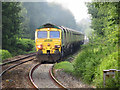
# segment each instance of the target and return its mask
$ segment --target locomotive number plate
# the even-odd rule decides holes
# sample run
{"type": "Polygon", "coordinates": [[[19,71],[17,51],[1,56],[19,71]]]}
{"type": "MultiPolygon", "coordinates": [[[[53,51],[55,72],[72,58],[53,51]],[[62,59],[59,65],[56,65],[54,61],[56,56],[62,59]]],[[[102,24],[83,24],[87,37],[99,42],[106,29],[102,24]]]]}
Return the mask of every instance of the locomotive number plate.
{"type": "Polygon", "coordinates": [[[44,42],[52,42],[52,40],[51,39],[48,39],[44,40],[44,42]]]}

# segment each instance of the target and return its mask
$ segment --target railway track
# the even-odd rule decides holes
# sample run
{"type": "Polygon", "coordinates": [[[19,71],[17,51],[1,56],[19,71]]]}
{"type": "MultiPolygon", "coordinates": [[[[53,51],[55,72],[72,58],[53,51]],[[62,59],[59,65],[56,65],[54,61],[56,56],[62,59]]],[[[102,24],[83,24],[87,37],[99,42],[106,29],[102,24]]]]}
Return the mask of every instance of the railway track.
{"type": "Polygon", "coordinates": [[[39,64],[35,65],[30,71],[29,76],[31,82],[34,86],[34,87],[38,89],[41,88],[62,88],[66,89],[66,87],[59,82],[54,76],[53,71],[54,73],[53,64],[39,64]],[[40,70],[41,70],[40,73],[37,72],[40,70]],[[43,66],[45,70],[42,70],[43,68],[43,66]]]}
{"type": "Polygon", "coordinates": [[[61,87],[65,89],[67,89],[64,85],[59,82],[54,75],[54,64],[51,69],[50,68],[49,73],[52,79],[61,87]]]}
{"type": "MultiPolygon", "coordinates": [[[[38,89],[40,88],[60,88],[67,89],[67,87],[66,87],[61,83],[58,81],[54,75],[54,64],[52,65],[50,65],[49,69],[48,69],[44,71],[41,71],[45,68],[41,67],[42,65],[47,66],[44,64],[39,64],[35,65],[30,71],[29,74],[29,78],[34,87],[38,89]],[[50,76],[48,77],[47,75],[46,77],[43,75],[41,74],[46,73],[50,76]],[[45,86],[48,84],[45,84],[49,82],[49,80],[51,84],[52,83],[51,85],[48,85],[48,87],[45,86]],[[44,81],[44,80],[47,76],[48,80],[44,81]],[[55,86],[56,87],[51,87],[51,86],[55,86]],[[36,75],[38,72],[38,76],[36,75]],[[41,70],[38,69],[42,68],[41,69],[41,70]],[[39,80],[40,78],[40,82],[39,80]]],[[[74,61],[75,56],[79,53],[77,52],[75,53],[71,56],[69,56],[65,58],[64,59],[71,62],[73,59],[74,61]]],[[[63,59],[62,61],[64,61],[63,59]]]]}
{"type": "Polygon", "coordinates": [[[0,65],[2,68],[3,69],[5,70],[2,70],[1,74],[0,72],[0,77],[3,75],[9,70],[13,68],[15,68],[15,67],[27,62],[34,60],[34,55],[35,57],[36,53],[31,53],[33,54],[30,54],[21,58],[9,61],[5,62],[1,64],[0,65]],[[12,65],[9,64],[14,64],[12,65]]]}

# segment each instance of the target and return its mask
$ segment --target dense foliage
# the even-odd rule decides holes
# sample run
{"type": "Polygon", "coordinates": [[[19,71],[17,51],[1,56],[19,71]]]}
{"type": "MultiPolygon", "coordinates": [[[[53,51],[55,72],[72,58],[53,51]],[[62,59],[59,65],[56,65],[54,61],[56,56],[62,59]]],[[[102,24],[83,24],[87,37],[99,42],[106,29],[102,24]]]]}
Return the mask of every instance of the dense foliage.
{"type": "Polygon", "coordinates": [[[9,58],[12,57],[12,56],[8,50],[1,50],[0,48],[0,56],[1,54],[0,63],[1,63],[3,59],[9,58]]]}
{"type": "MultiPolygon", "coordinates": [[[[19,39],[16,44],[17,50],[17,54],[23,54],[35,52],[35,44],[34,40],[28,39],[19,39]]],[[[16,50],[15,49],[15,51],[16,51],[16,50]]]]}
{"type": "MultiPolygon", "coordinates": [[[[89,12],[90,15],[91,13],[92,21],[92,26],[91,26],[94,30],[93,36],[90,38],[90,42],[89,45],[84,46],[84,50],[80,53],[78,57],[75,61],[74,64],[76,76],[77,75],[82,77],[84,81],[91,83],[91,82],[98,87],[103,87],[103,70],[112,69],[119,69],[118,66],[118,64],[120,64],[118,61],[118,36],[119,38],[118,32],[119,32],[118,28],[119,22],[120,20],[118,15],[120,8],[120,3],[116,2],[117,3],[105,2],[93,2],[95,3],[91,3],[87,4],[89,12]]],[[[118,83],[118,77],[116,77],[117,79],[114,79],[113,81],[106,84],[106,87],[118,87],[119,83],[118,83]]],[[[111,80],[110,78],[109,80],[111,80]]]]}
{"type": "Polygon", "coordinates": [[[17,46],[17,42],[19,42],[19,41],[18,37],[19,39],[22,35],[20,34],[24,31],[25,33],[25,29],[26,29],[24,25],[25,24],[25,20],[23,15],[26,13],[22,12],[25,10],[22,8],[22,4],[19,2],[2,2],[2,49],[8,50],[11,54],[12,52],[12,55],[16,55],[20,52],[15,52],[20,48],[18,47],[17,46]]]}
{"type": "Polygon", "coordinates": [[[24,54],[31,53],[35,52],[35,45],[34,40],[28,39],[20,39],[22,38],[18,39],[14,48],[12,51],[12,53],[11,53],[7,50],[2,49],[1,51],[0,49],[0,54],[2,58],[1,59],[3,60],[11,57],[16,55],[20,55],[24,54]]]}
{"type": "Polygon", "coordinates": [[[15,46],[16,38],[19,33],[19,28],[20,30],[19,26],[20,28],[20,17],[19,13],[21,9],[19,5],[21,4],[17,2],[16,3],[12,3],[8,2],[10,3],[4,2],[2,4],[2,48],[5,49],[9,50],[10,51],[12,45],[14,47],[15,46]]]}
{"type": "MultiPolygon", "coordinates": [[[[118,39],[120,34],[118,34],[120,29],[119,25],[120,25],[119,21],[120,21],[119,15],[120,9],[120,3],[118,2],[93,2],[87,4],[88,10],[91,15],[92,23],[91,27],[95,30],[94,31],[89,41],[90,41],[88,45],[83,45],[83,49],[79,54],[75,60],[76,61],[72,62],[74,67],[73,74],[74,75],[78,77],[81,77],[82,80],[88,83],[100,88],[104,87],[103,84],[103,70],[114,69],[120,70],[119,66],[120,64],[120,62],[118,58],[118,46],[119,48],[118,39]]],[[[117,72],[116,73],[116,77],[114,78],[111,77],[107,78],[105,87],[111,88],[115,88],[120,87],[120,79],[117,72]]]]}

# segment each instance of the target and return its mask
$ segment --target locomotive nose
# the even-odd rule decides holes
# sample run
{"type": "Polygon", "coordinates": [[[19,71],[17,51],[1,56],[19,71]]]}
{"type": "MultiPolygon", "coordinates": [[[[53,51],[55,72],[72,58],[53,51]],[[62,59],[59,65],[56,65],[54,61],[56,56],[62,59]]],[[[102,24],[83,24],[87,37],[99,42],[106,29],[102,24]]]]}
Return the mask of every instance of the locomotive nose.
{"type": "Polygon", "coordinates": [[[52,47],[51,43],[47,43],[46,52],[47,54],[51,54],[52,52],[52,47]]]}

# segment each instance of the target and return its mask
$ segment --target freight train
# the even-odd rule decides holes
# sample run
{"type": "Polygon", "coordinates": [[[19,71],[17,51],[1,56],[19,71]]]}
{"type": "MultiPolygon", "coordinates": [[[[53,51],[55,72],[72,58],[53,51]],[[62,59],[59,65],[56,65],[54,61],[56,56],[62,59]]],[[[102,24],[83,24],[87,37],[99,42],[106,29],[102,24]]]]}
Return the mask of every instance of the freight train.
{"type": "Polygon", "coordinates": [[[74,52],[79,46],[80,48],[80,45],[84,43],[84,34],[83,34],[80,32],[63,26],[59,26],[52,24],[49,23],[45,24],[36,29],[35,34],[35,45],[37,53],[36,57],[40,62],[42,61],[53,62],[57,62],[55,61],[60,59],[60,58],[65,56],[69,54],[70,53],[74,52]]]}

